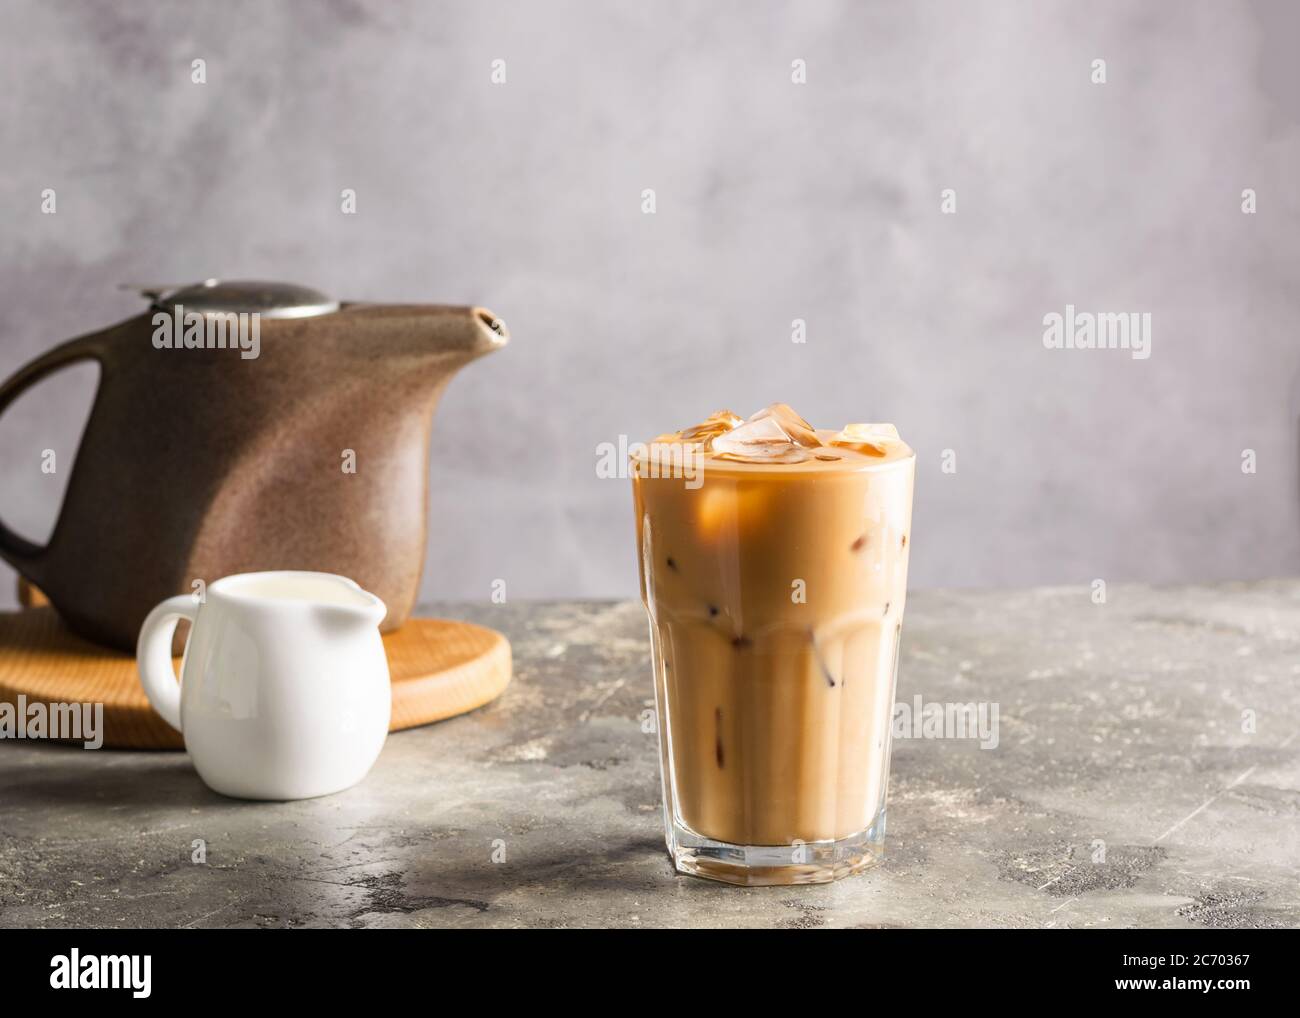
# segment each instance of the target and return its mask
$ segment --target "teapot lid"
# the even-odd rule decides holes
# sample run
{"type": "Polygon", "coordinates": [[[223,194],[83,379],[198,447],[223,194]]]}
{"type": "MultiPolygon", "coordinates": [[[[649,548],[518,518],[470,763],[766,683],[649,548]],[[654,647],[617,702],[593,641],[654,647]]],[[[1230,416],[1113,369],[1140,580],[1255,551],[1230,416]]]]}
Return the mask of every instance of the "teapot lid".
{"type": "Polygon", "coordinates": [[[339,310],[339,302],[312,288],[288,283],[264,281],[208,279],[200,283],[176,287],[141,288],[140,293],[152,301],[154,307],[160,310],[169,310],[181,305],[185,311],[203,315],[215,313],[256,313],[265,318],[301,318],[328,314],[339,310]]]}

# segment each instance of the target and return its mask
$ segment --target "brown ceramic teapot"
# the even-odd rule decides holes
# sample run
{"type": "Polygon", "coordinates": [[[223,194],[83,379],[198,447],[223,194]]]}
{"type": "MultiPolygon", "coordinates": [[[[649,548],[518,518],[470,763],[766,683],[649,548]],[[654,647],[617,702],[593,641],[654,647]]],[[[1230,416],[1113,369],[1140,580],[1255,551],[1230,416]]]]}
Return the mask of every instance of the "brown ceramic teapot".
{"type": "Polygon", "coordinates": [[[414,604],[424,561],[430,421],[443,387],[459,368],[508,341],[504,325],[484,308],[429,305],[339,304],[312,290],[285,284],[211,281],[193,286],[143,292],[154,301],[150,311],[104,330],[70,340],[27,365],[0,386],[0,412],[29,385],[65,365],[88,358],[100,364],[99,385],[56,525],[47,546],[38,547],[0,524],[0,555],[43,591],[70,627],[89,639],[130,650],[148,610],[167,596],[201,590],[196,582],[254,570],[298,569],[342,573],[387,602],[386,631],[400,627],[414,604]]]}

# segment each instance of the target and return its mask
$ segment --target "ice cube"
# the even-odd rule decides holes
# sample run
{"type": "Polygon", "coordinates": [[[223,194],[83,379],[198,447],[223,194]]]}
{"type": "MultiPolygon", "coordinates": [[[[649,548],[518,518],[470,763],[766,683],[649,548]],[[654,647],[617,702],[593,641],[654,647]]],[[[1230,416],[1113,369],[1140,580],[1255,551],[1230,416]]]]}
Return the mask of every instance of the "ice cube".
{"type": "Polygon", "coordinates": [[[766,419],[775,419],[790,439],[800,445],[809,448],[818,447],[822,444],[813,427],[787,404],[781,403],[773,403],[751,416],[748,422],[754,422],[766,419]]]}
{"type": "Polygon", "coordinates": [[[889,454],[890,448],[900,442],[900,437],[895,425],[886,423],[853,423],[847,425],[828,442],[832,446],[847,448],[873,456],[885,456],[889,454]]]}
{"type": "Polygon", "coordinates": [[[866,440],[881,439],[898,441],[900,437],[897,428],[891,423],[852,423],[845,426],[840,434],[854,440],[866,440]]]}
{"type": "Polygon", "coordinates": [[[755,417],[713,440],[712,450],[722,458],[751,462],[767,462],[790,463],[805,461],[809,456],[803,445],[795,440],[775,414],[755,417]]]}
{"type": "Polygon", "coordinates": [[[676,437],[683,442],[702,442],[706,451],[710,449],[715,438],[730,431],[743,423],[743,419],[729,410],[721,410],[711,415],[702,423],[679,431],[676,437]]]}

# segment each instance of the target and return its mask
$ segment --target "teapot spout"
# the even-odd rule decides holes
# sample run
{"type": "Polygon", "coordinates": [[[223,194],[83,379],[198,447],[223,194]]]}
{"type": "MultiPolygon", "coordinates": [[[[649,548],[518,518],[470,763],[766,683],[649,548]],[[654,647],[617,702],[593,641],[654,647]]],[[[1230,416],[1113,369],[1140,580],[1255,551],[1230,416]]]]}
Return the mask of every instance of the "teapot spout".
{"type": "Polygon", "coordinates": [[[458,367],[506,345],[510,336],[503,321],[490,310],[475,306],[354,304],[345,307],[342,319],[358,327],[351,330],[354,343],[358,337],[371,337],[380,347],[385,358],[440,359],[458,367]]]}
{"type": "Polygon", "coordinates": [[[474,307],[470,309],[474,324],[473,337],[470,343],[472,356],[477,357],[505,346],[509,341],[509,333],[503,320],[488,309],[481,307],[474,307]]]}

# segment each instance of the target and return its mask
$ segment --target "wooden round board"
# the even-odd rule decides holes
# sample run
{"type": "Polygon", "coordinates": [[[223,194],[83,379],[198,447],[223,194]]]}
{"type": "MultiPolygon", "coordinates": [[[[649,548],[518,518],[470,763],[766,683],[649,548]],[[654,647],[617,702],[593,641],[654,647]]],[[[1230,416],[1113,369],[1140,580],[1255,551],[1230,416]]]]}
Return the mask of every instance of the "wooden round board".
{"type": "MultiPolygon", "coordinates": [[[[134,657],[90,643],[67,630],[50,606],[0,614],[0,701],[18,705],[18,695],[24,695],[27,703],[104,703],[104,747],[133,749],[183,749],[183,738],[154,712],[142,691],[134,657]]],[[[511,648],[504,636],[488,628],[460,621],[415,618],[383,639],[389,662],[393,698],[391,732],[455,716],[490,702],[504,690],[512,674],[511,648]]]]}

